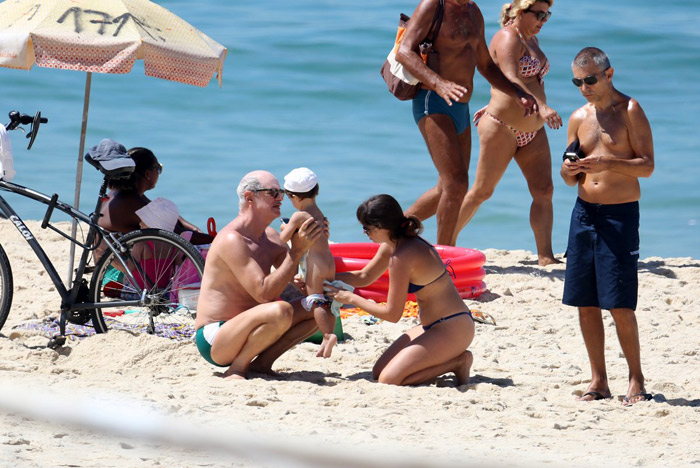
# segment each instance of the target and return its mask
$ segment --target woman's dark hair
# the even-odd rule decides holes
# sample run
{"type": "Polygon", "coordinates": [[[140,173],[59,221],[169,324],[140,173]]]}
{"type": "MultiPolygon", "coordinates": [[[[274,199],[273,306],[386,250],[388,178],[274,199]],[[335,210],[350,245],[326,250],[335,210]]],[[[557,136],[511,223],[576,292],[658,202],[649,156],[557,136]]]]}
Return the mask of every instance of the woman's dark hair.
{"type": "Polygon", "coordinates": [[[131,176],[127,179],[116,179],[110,180],[109,189],[124,190],[135,190],[138,186],[143,178],[147,170],[155,167],[158,162],[156,157],[152,151],[146,148],[139,147],[135,147],[128,150],[128,154],[135,161],[135,168],[131,176]]]}
{"type": "Polygon", "coordinates": [[[422,224],[419,219],[412,215],[405,216],[401,207],[397,201],[391,195],[385,194],[382,194],[371,197],[360,205],[357,210],[357,219],[365,228],[376,227],[389,230],[390,236],[394,241],[404,237],[416,237],[422,232],[423,228],[422,224]]]}

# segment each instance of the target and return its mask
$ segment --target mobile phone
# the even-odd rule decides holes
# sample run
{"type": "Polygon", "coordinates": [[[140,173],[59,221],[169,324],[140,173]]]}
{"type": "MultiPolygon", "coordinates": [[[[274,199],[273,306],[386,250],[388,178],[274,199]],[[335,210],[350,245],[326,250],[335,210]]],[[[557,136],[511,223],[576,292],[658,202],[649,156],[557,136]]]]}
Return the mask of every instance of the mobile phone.
{"type": "Polygon", "coordinates": [[[565,158],[572,162],[578,162],[580,159],[578,155],[571,153],[566,153],[565,156],[565,158]]]}

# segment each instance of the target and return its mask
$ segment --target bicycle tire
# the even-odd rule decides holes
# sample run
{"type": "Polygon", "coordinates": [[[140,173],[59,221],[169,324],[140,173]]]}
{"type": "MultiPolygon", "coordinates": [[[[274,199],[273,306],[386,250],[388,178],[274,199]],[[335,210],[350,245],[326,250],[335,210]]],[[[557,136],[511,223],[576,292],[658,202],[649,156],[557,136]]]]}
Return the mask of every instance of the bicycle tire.
{"type": "Polygon", "coordinates": [[[179,339],[188,339],[193,334],[199,288],[204,268],[204,260],[196,248],[177,234],[167,231],[155,229],[145,229],[128,233],[118,240],[124,251],[121,255],[136,282],[129,280],[124,267],[112,251],[105,252],[97,263],[91,280],[90,297],[93,303],[101,303],[146,298],[146,304],[134,306],[97,307],[91,311],[91,319],[96,333],[104,333],[110,328],[119,328],[138,333],[147,333],[179,339]]]}
{"type": "Polygon", "coordinates": [[[0,330],[2,329],[9,315],[11,307],[13,295],[13,280],[11,268],[8,257],[0,244],[0,330]]]}

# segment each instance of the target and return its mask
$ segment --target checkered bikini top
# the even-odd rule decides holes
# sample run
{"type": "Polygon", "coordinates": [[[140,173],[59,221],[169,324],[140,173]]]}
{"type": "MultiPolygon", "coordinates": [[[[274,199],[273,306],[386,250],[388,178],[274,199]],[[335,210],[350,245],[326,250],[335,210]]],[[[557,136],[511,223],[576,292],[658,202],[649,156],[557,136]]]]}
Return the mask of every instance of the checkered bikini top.
{"type": "MultiPolygon", "coordinates": [[[[542,83],[545,75],[550,71],[550,63],[545,58],[544,65],[542,65],[539,59],[533,55],[525,55],[519,59],[519,74],[525,78],[534,77],[538,77],[539,82],[542,83]]],[[[526,43],[519,30],[516,27],[516,29],[521,41],[529,53],[531,53],[526,43]]]]}

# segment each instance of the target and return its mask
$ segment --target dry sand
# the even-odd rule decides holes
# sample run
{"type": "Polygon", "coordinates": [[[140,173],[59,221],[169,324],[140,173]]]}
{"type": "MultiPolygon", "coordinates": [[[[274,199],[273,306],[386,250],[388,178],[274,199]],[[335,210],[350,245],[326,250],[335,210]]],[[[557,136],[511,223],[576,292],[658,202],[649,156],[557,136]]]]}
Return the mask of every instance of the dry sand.
{"type": "MultiPolygon", "coordinates": [[[[575,394],[585,389],[590,373],[575,310],[561,305],[564,265],[540,268],[531,252],[487,250],[486,283],[490,291],[467,305],[493,315],[498,326],[478,325],[471,349],[475,357],[471,384],[455,388],[452,375],[440,378],[436,384],[405,389],[371,382],[371,365],[392,340],[416,322],[412,319],[366,326],[357,316],[343,321],[347,341],[338,345],[330,359],[315,358],[316,345],[303,343],[277,361],[278,378],[260,377],[232,383],[213,376],[217,369],[202,360],[192,343],[115,332],[71,342],[57,351],[45,348],[46,337],[35,332],[12,330],[17,324],[58,313],[58,295],[21,236],[7,220],[0,220],[0,240],[11,261],[15,280],[12,312],[0,335],[1,420],[0,427],[0,466],[126,466],[260,466],[230,453],[248,449],[271,453],[273,449],[257,448],[254,443],[288,446],[319,455],[324,465],[352,466],[332,458],[348,453],[368,457],[387,467],[387,450],[409,457],[418,465],[541,466],[698,466],[700,462],[700,364],[698,349],[700,260],[689,258],[647,258],[640,262],[640,294],[638,316],[647,389],[655,395],[653,401],[625,409],[618,399],[587,403],[575,402],[575,394]],[[70,414],[91,413],[93,423],[111,426],[118,436],[28,417],[17,406],[27,403],[53,420],[52,408],[70,414]],[[229,446],[198,451],[190,445],[201,445],[192,434],[212,434],[229,446]],[[184,437],[192,444],[156,442],[139,432],[152,430],[169,439],[184,437]],[[152,427],[159,414],[173,419],[164,426],[152,427]]],[[[627,370],[609,314],[605,314],[608,372],[613,396],[623,395],[627,387],[627,370]]],[[[65,259],[68,245],[54,233],[41,230],[36,222],[28,223],[54,260],[65,259]]],[[[287,466],[282,460],[262,461],[263,466],[287,466]]],[[[58,261],[59,274],[64,274],[66,261],[58,261]]],[[[311,466],[311,461],[302,459],[297,466],[311,466]]]]}

